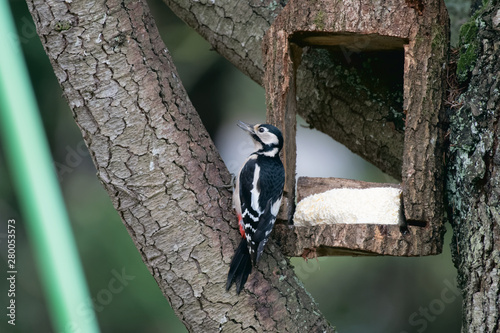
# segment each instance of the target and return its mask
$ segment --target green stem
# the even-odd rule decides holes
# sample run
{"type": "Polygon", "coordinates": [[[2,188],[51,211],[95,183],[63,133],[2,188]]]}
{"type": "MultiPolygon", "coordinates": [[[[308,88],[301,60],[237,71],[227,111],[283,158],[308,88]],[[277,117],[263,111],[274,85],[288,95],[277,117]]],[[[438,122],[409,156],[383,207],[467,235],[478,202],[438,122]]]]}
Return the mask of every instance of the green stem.
{"type": "Polygon", "coordinates": [[[92,333],[99,331],[76,246],[50,154],[47,142],[31,85],[7,0],[0,0],[0,37],[0,82],[0,123],[3,143],[20,204],[26,224],[26,229],[36,257],[55,329],[59,332],[74,331],[92,333]]]}

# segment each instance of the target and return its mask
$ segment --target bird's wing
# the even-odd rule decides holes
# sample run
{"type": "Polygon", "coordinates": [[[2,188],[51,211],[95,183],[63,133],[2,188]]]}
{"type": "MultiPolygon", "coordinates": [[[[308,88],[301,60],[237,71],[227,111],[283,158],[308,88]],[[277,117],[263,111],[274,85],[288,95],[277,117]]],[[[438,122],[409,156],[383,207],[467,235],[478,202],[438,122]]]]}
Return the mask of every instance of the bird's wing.
{"type": "Polygon", "coordinates": [[[239,190],[242,218],[245,230],[248,234],[251,229],[251,233],[255,232],[259,219],[259,215],[261,214],[261,210],[259,207],[258,200],[260,193],[260,185],[259,180],[260,168],[257,166],[255,158],[249,158],[242,168],[239,177],[239,190]]]}

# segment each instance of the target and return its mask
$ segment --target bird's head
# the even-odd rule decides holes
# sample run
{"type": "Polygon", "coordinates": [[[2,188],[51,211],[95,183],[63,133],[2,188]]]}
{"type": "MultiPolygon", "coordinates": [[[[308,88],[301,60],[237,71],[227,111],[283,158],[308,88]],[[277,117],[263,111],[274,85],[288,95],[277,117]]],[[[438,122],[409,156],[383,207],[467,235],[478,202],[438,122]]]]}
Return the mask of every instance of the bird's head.
{"type": "Polygon", "coordinates": [[[239,121],[237,125],[242,129],[248,132],[252,138],[255,145],[255,149],[257,153],[262,154],[273,157],[279,153],[283,146],[283,137],[281,131],[276,127],[272,125],[266,124],[254,124],[256,125],[249,124],[239,121]]]}

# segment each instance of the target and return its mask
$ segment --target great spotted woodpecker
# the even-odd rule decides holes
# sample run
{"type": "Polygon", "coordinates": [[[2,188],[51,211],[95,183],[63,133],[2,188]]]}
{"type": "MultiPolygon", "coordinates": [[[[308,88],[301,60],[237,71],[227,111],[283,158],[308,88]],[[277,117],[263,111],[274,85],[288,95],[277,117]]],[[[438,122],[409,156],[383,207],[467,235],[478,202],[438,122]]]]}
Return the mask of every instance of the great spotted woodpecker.
{"type": "Polygon", "coordinates": [[[257,266],[275,222],[281,203],[285,178],[284,167],[278,155],[283,146],[283,137],[279,129],[269,124],[262,124],[250,125],[240,121],[238,126],[249,133],[255,143],[255,150],[246,160],[236,178],[233,194],[233,204],[237,213],[240,231],[242,239],[233,257],[227,279],[226,288],[227,291],[235,281],[237,294],[241,291],[252,269],[252,265],[257,266]]]}

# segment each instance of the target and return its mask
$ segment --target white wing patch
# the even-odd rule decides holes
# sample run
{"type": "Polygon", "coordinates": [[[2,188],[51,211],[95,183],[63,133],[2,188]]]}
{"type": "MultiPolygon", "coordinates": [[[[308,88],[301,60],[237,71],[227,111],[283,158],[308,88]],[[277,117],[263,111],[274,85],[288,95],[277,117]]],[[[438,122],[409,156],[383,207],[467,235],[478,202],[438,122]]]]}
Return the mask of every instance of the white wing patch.
{"type": "Polygon", "coordinates": [[[282,199],[282,197],[280,197],[277,201],[273,203],[270,210],[271,210],[271,214],[275,217],[276,217],[279,211],[282,199]]]}
{"type": "Polygon", "coordinates": [[[258,164],[255,164],[254,177],[253,177],[251,193],[251,207],[259,216],[262,212],[259,206],[259,201],[260,191],[257,185],[258,185],[259,178],[260,174],[260,168],[258,164]]]}

